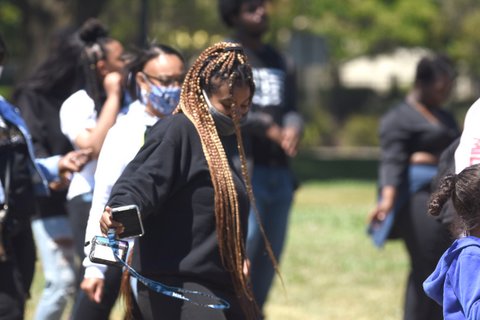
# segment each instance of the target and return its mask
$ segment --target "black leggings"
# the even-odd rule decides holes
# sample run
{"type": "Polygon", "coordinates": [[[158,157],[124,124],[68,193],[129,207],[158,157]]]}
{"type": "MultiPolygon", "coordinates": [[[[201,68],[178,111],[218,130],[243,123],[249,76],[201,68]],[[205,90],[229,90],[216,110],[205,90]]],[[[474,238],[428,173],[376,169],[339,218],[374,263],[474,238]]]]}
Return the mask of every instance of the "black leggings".
{"type": "Polygon", "coordinates": [[[35,264],[35,246],[29,220],[20,224],[7,245],[7,249],[9,253],[9,259],[5,262],[0,262],[0,320],[12,320],[23,319],[25,303],[29,295],[29,289],[33,280],[35,264]]]}
{"type": "MultiPolygon", "coordinates": [[[[116,267],[108,267],[105,275],[102,302],[98,304],[90,300],[86,294],[78,287],[83,278],[84,272],[84,267],[80,264],[77,274],[77,292],[72,310],[71,320],[79,319],[108,320],[111,311],[119,293],[121,281],[121,269],[116,267]]],[[[68,201],[68,212],[73,232],[76,252],[81,263],[85,257],[84,248],[86,229],[88,221],[89,213],[91,206],[91,194],[86,194],[75,197],[68,201]]]]}
{"type": "Polygon", "coordinates": [[[441,256],[448,248],[453,240],[448,231],[448,228],[427,214],[427,207],[430,196],[429,190],[421,190],[412,196],[408,205],[399,215],[399,226],[401,236],[403,239],[410,258],[411,267],[407,282],[404,311],[404,320],[430,320],[443,319],[442,308],[434,301],[427,296],[423,289],[423,283],[426,279],[434,270],[441,256]]]}

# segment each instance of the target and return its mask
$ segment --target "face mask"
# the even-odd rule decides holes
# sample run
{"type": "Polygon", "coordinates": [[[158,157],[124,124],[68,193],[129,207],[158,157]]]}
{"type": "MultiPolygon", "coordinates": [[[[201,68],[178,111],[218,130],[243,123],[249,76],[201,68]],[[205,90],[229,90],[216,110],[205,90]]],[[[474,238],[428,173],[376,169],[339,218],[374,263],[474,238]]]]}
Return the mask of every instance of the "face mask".
{"type": "MultiPolygon", "coordinates": [[[[235,129],[233,119],[219,111],[212,105],[205,91],[201,91],[208,105],[209,111],[213,118],[218,132],[222,136],[226,136],[231,135],[235,133],[235,129]]],[[[246,119],[246,117],[242,117],[239,124],[242,124],[246,119]]]]}
{"type": "Polygon", "coordinates": [[[164,87],[158,86],[151,84],[151,89],[150,94],[143,90],[141,90],[141,98],[143,103],[146,104],[147,101],[149,101],[154,109],[163,115],[170,115],[179,103],[181,89],[178,87],[164,87]]]}

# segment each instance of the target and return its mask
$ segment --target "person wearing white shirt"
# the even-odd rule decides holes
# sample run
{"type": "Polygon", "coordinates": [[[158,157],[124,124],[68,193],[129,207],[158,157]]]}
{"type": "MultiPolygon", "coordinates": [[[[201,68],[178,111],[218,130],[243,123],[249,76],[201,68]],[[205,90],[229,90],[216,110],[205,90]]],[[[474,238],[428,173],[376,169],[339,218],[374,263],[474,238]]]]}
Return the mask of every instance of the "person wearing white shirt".
{"type": "MultiPolygon", "coordinates": [[[[85,166],[81,172],[74,174],[67,195],[67,208],[74,239],[75,252],[79,259],[83,261],[84,253],[83,249],[85,234],[94,186],[93,178],[96,166],[96,162],[107,133],[119,117],[125,113],[124,105],[129,105],[125,100],[126,96],[122,89],[122,72],[125,65],[122,44],[117,40],[110,37],[105,27],[96,19],[88,19],[79,30],[79,35],[84,44],[81,61],[84,68],[86,81],[84,89],[77,91],[65,100],[60,109],[60,119],[61,129],[76,149],[92,149],[92,160],[85,166]]],[[[107,319],[111,307],[92,303],[87,305],[80,303],[87,300],[77,293],[72,310],[73,314],[72,319],[107,319]],[[77,310],[82,312],[77,315],[77,310]]],[[[77,273],[77,280],[80,280],[84,269],[81,265],[77,273]]]]}
{"type": "Polygon", "coordinates": [[[480,117],[480,99],[478,99],[468,110],[465,117],[464,126],[459,145],[455,152],[455,171],[457,174],[465,168],[474,164],[480,163],[480,126],[478,125],[480,117]]]}
{"type": "MultiPolygon", "coordinates": [[[[112,187],[127,165],[132,160],[143,145],[147,129],[152,126],[160,119],[171,114],[178,103],[180,95],[180,88],[185,72],[184,60],[181,54],[172,48],[165,45],[152,45],[148,48],[137,52],[127,66],[128,76],[129,81],[127,85],[131,96],[136,99],[130,106],[127,115],[118,121],[108,132],[98,159],[92,205],[90,212],[86,233],[85,242],[90,242],[95,235],[101,235],[99,221],[109,197],[112,187]]],[[[108,266],[92,263],[88,257],[91,245],[86,245],[85,250],[86,257],[83,262],[85,272],[81,287],[90,299],[98,303],[102,302],[102,296],[104,289],[104,274],[108,266]]],[[[110,269],[120,269],[116,267],[108,267],[110,269]]],[[[122,281],[118,275],[117,282],[122,281]]],[[[134,241],[130,241],[131,248],[134,241]]]]}

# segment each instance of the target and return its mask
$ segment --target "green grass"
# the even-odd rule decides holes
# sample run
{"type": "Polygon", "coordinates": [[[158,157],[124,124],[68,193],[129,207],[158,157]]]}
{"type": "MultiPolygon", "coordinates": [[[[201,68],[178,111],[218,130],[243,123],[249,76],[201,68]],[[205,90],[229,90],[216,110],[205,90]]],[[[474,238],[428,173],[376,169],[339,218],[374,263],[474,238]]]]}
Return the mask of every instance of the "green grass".
{"type": "MultiPolygon", "coordinates": [[[[284,291],[277,277],[266,310],[268,319],[281,320],[316,320],[355,319],[376,320],[401,319],[402,315],[403,294],[408,265],[407,258],[401,242],[391,242],[382,250],[377,250],[365,234],[365,216],[374,204],[375,194],[374,182],[362,180],[333,180],[322,182],[305,182],[298,191],[291,216],[289,231],[286,247],[280,266],[285,286],[284,291]]],[[[32,289],[32,298],[29,302],[26,319],[32,319],[32,313],[43,283],[40,266],[32,289]]],[[[121,319],[119,306],[111,319],[121,319]]]]}

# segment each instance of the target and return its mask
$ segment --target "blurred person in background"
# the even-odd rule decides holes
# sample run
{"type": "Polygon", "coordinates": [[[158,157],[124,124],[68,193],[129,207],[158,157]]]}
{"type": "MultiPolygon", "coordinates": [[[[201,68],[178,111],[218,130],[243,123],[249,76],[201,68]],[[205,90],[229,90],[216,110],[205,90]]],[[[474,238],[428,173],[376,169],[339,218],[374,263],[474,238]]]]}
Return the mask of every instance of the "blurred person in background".
{"type": "Polygon", "coordinates": [[[404,320],[425,320],[442,319],[442,310],[436,303],[425,295],[422,284],[434,269],[439,258],[451,242],[447,226],[427,214],[427,207],[431,192],[432,182],[437,173],[439,156],[460,134],[457,124],[452,114],[442,108],[450,94],[456,74],[452,61],[446,56],[439,54],[422,58],[418,63],[413,86],[403,101],[390,110],[382,117],[380,125],[381,158],[379,169],[379,200],[376,206],[369,214],[369,230],[377,246],[382,246],[387,239],[400,237],[405,243],[410,260],[410,272],[407,283],[404,310],[404,320]]]}
{"type": "MultiPolygon", "coordinates": [[[[72,172],[81,170],[82,166],[88,161],[88,153],[81,151],[71,151],[64,156],[58,155],[35,159],[33,145],[29,131],[18,109],[0,96],[0,319],[23,319],[25,303],[29,296],[29,291],[34,275],[36,254],[31,225],[31,216],[38,212],[36,198],[40,196],[49,197],[51,190],[66,188],[69,183],[69,179],[72,172]]],[[[3,63],[7,50],[0,34],[0,69],[3,69],[3,63]]]]}
{"type": "MultiPolygon", "coordinates": [[[[177,51],[167,45],[159,44],[153,44],[132,54],[126,67],[127,77],[126,87],[134,102],[130,105],[128,113],[118,121],[109,131],[106,137],[98,159],[92,205],[87,227],[85,242],[91,242],[94,235],[102,235],[98,222],[109,198],[112,187],[127,165],[133,159],[144,142],[147,131],[159,120],[170,115],[176,107],[179,101],[181,86],[185,72],[185,65],[183,56],[177,51]]],[[[104,283],[104,273],[107,268],[119,268],[92,263],[88,257],[92,245],[86,245],[85,250],[85,258],[83,264],[85,268],[85,275],[81,287],[93,302],[100,303],[102,299],[104,283]]],[[[129,248],[132,248],[133,242],[131,241],[129,248]]],[[[122,278],[118,277],[119,284],[122,278]]]]}
{"type": "MultiPolygon", "coordinates": [[[[219,0],[218,4],[220,15],[223,21],[233,32],[229,40],[241,43],[252,67],[256,88],[247,122],[243,127],[246,144],[253,162],[252,184],[259,216],[266,237],[271,244],[275,258],[279,260],[283,250],[286,237],[290,210],[292,205],[297,182],[290,167],[290,158],[296,155],[303,128],[303,120],[296,107],[296,87],[293,63],[271,46],[263,42],[263,37],[268,30],[267,0],[219,0]]],[[[247,242],[247,251],[250,261],[252,286],[258,305],[263,309],[273,280],[274,268],[266,249],[260,225],[253,210],[250,215],[247,242]]]]}
{"type": "MultiPolygon", "coordinates": [[[[61,106],[60,113],[60,122],[62,131],[76,149],[88,148],[92,150],[92,160],[85,166],[81,172],[74,174],[67,195],[67,206],[74,237],[75,250],[80,262],[85,258],[84,251],[85,234],[94,188],[94,174],[99,153],[106,135],[117,119],[126,113],[130,101],[122,88],[122,74],[125,63],[123,46],[119,41],[110,37],[106,28],[99,20],[93,18],[86,21],[79,30],[79,36],[84,45],[81,61],[85,71],[85,86],[68,97],[61,106]]],[[[118,275],[122,271],[117,269],[109,269],[105,276],[104,296],[100,304],[90,301],[80,290],[76,296],[72,314],[73,319],[107,319],[117,297],[119,288],[118,275]]],[[[77,275],[78,283],[83,279],[84,268],[80,266],[77,275]]]]}
{"type": "MultiPolygon", "coordinates": [[[[19,84],[16,88],[13,95],[13,101],[19,107],[31,134],[36,157],[41,158],[48,157],[58,154],[65,154],[73,150],[73,146],[60,129],[59,110],[65,99],[85,85],[83,71],[80,64],[80,57],[83,47],[77,33],[71,30],[62,30],[57,33],[53,40],[49,55],[34,72],[19,84]]],[[[37,197],[38,207],[32,221],[32,228],[35,240],[41,259],[45,280],[45,287],[36,308],[35,319],[60,319],[69,297],[73,296],[75,289],[75,269],[73,235],[68,218],[66,207],[66,200],[67,188],[56,191],[52,190],[48,196],[37,197]]]]}

